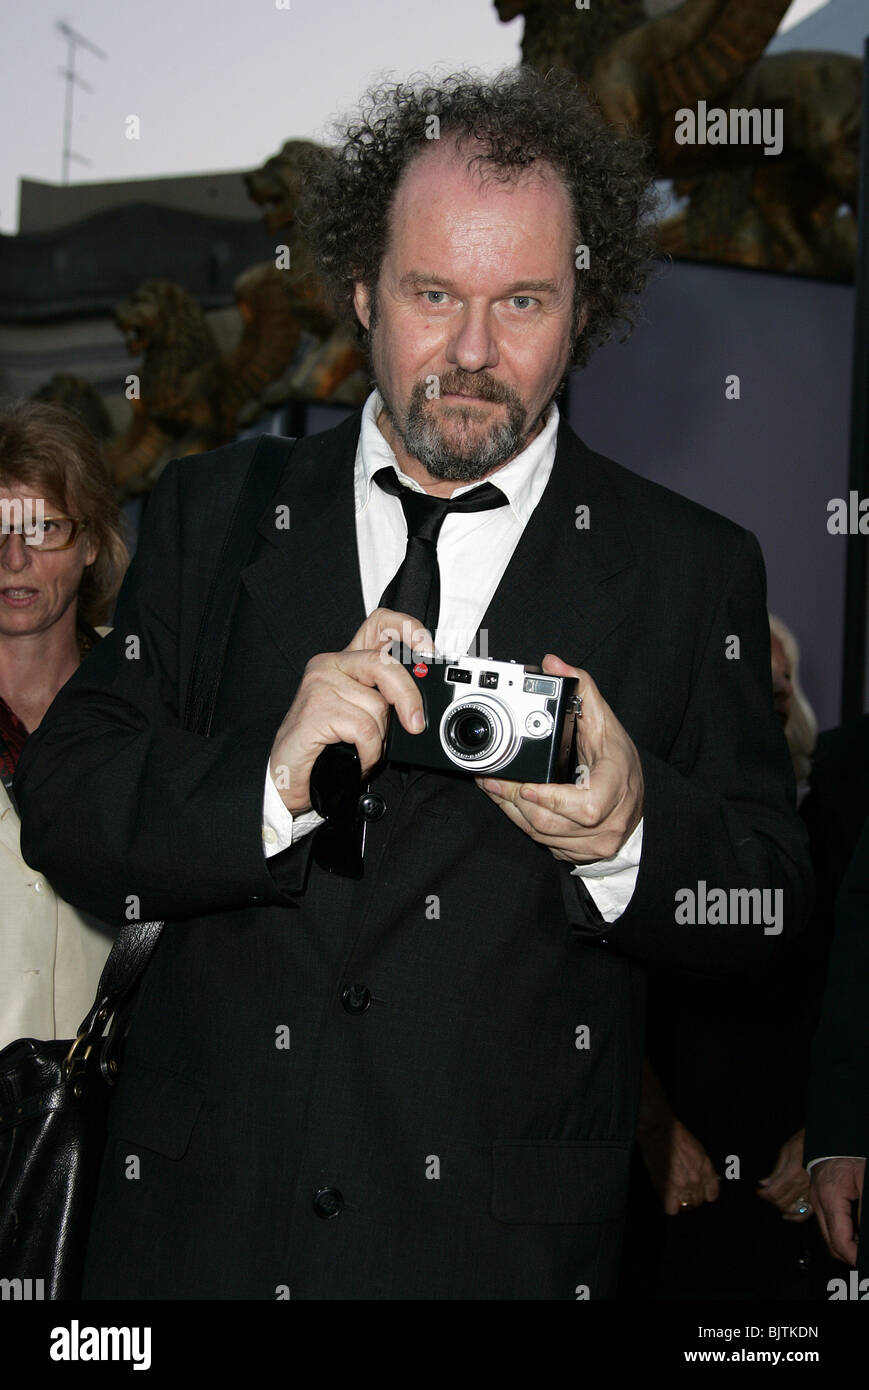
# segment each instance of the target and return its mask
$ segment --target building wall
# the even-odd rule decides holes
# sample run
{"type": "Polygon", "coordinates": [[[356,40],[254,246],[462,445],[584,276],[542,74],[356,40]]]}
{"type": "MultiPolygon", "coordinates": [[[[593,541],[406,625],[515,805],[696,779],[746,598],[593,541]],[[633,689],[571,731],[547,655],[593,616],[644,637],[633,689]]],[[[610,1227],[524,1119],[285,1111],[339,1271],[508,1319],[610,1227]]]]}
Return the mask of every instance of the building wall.
{"type": "Polygon", "coordinates": [[[262,211],[250,198],[243,182],[245,170],[147,179],[128,179],[95,183],[78,182],[63,185],[22,178],[19,185],[19,234],[51,231],[106,210],[132,204],[149,204],[216,217],[254,221],[262,218],[262,211]]]}

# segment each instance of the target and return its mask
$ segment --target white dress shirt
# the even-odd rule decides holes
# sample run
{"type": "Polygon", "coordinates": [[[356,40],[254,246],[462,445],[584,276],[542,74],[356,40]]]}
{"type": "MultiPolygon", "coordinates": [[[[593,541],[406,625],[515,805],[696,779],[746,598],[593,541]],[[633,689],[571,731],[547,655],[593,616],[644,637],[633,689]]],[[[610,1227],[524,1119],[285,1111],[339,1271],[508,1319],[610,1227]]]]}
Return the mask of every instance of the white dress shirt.
{"type": "MultiPolygon", "coordinates": [[[[474,645],[478,627],[494,595],[526,525],[546,487],[555,458],[559,411],[553,402],[543,428],[526,449],[489,477],[505,494],[509,504],[489,511],[447,514],[439,534],[437,546],[441,601],[435,648],[448,657],[466,654],[474,645]]],[[[364,405],[354,473],[356,533],[365,610],[370,615],[404,559],[408,532],[400,499],[383,491],[372,479],[383,466],[392,466],[403,484],[423,493],[419,484],[400,471],[394,453],[376,423],[383,404],[375,389],[364,405]]],[[[615,856],[573,869],[584,881],[605,922],[613,922],[624,912],[635,888],[642,847],[642,820],[615,856]]],[[[263,845],[267,858],[282,851],[320,824],[322,818],[312,811],[294,817],[284,805],[267,765],[263,809],[263,845]]],[[[473,483],[456,487],[452,498],[478,485],[473,483]]],[[[487,653],[484,648],[474,653],[506,660],[504,653],[487,653]]]]}

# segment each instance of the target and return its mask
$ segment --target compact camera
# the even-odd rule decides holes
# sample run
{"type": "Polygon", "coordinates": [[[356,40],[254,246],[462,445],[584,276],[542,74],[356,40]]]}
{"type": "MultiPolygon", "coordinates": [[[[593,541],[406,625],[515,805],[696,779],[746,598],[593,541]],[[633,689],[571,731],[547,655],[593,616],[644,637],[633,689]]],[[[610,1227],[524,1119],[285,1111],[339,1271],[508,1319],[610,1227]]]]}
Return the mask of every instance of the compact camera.
{"type": "Polygon", "coordinates": [[[477,776],[499,773],[509,780],[543,783],[569,780],[573,758],[574,717],[580,708],[576,679],[543,674],[538,667],[465,656],[450,663],[424,659],[403,663],[421,692],[427,728],[419,734],[408,733],[392,713],[385,753],[386,759],[433,771],[462,771],[477,776]]]}

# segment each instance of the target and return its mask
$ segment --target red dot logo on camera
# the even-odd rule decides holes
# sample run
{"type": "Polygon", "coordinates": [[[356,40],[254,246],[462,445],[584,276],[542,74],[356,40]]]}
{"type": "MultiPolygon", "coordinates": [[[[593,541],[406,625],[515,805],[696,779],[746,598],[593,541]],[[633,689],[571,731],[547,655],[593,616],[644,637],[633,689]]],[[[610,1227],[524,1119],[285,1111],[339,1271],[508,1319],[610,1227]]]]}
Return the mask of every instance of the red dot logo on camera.
{"type": "Polygon", "coordinates": [[[424,662],[419,662],[413,667],[413,674],[419,678],[425,677],[428,673],[428,667],[424,662]]]}

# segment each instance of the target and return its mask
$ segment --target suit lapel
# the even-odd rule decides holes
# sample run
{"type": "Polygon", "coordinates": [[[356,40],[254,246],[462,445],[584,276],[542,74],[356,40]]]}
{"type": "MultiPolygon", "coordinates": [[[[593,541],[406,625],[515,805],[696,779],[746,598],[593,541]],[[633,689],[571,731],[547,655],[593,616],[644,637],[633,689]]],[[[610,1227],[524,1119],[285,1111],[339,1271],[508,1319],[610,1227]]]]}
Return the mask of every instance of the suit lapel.
{"type": "Polygon", "coordinates": [[[527,525],[479,628],[487,634],[488,654],[495,659],[539,663],[548,651],[579,667],[627,616],[625,600],[615,577],[634,564],[633,550],[619,511],[618,501],[586,447],[562,420],[553,469],[543,495],[527,525]],[[588,507],[588,528],[577,528],[577,507],[588,507]]]}
{"type": "Polygon", "coordinates": [[[361,410],[330,431],[299,440],[279,488],[257,528],[261,541],[257,558],[242,571],[242,581],[284,657],[298,675],[315,653],[342,649],[365,619],[356,534],[354,495],[354,462],[361,420],[361,410]],[[275,523],[276,507],[289,507],[289,528],[279,528],[275,523]]]}

